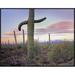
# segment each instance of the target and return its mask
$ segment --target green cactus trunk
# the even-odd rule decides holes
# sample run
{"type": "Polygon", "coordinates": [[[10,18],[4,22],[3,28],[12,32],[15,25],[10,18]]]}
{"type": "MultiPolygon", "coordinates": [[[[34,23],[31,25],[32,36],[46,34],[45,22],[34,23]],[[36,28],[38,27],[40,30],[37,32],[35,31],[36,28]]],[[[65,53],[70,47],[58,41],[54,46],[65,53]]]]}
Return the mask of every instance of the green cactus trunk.
{"type": "Polygon", "coordinates": [[[27,31],[28,29],[27,33],[28,31],[28,48],[27,46],[28,50],[28,58],[31,59],[33,58],[35,53],[34,52],[34,9],[29,9],[29,15],[27,29],[28,27],[27,31]]]}

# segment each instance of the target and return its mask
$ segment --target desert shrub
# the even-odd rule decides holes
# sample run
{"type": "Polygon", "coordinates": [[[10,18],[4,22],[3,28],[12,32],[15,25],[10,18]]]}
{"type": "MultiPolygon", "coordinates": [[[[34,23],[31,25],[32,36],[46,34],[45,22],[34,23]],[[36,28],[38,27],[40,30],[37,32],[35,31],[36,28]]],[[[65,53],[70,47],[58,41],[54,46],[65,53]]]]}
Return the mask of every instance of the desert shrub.
{"type": "Polygon", "coordinates": [[[54,46],[48,53],[48,57],[50,61],[53,61],[57,63],[64,62],[65,62],[73,58],[74,56],[74,48],[73,44],[68,43],[64,42],[64,43],[54,45],[54,46]]]}

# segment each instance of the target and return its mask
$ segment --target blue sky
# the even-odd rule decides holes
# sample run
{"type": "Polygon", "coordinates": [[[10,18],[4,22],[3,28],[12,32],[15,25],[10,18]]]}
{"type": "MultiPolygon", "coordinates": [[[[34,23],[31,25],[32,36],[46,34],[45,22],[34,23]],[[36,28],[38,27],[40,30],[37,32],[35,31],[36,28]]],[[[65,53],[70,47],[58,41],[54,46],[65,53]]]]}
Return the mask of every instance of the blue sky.
{"type": "MultiPolygon", "coordinates": [[[[44,21],[38,24],[35,24],[35,29],[44,28],[45,28],[57,22],[66,21],[72,21],[73,23],[74,19],[74,10],[72,9],[35,9],[35,19],[39,19],[45,17],[46,17],[48,18],[44,21]]],[[[15,28],[17,29],[18,24],[23,21],[28,19],[28,11],[30,10],[26,9],[2,9],[1,12],[1,33],[3,37],[5,37],[4,33],[13,31],[15,28]]],[[[27,29],[25,27],[22,28],[27,29]]]]}
{"type": "MultiPolygon", "coordinates": [[[[72,20],[73,21],[74,14],[73,11],[74,13],[73,9],[35,9],[35,19],[39,19],[43,17],[47,17],[46,21],[43,22],[39,24],[36,24],[36,27],[44,27],[51,24],[52,23],[56,22],[57,21],[68,20],[72,20]]],[[[10,30],[17,26],[20,22],[28,19],[28,9],[2,9],[1,14],[2,12],[1,19],[1,28],[2,26],[1,30],[2,28],[2,33],[10,31],[12,31],[10,30]]]]}

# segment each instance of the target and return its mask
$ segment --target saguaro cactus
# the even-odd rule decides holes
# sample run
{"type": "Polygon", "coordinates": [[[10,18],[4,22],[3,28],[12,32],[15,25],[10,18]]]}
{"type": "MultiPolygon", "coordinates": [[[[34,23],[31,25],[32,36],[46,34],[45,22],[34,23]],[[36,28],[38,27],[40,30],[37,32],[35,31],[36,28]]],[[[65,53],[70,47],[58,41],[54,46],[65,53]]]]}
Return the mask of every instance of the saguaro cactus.
{"type": "Polygon", "coordinates": [[[38,20],[34,20],[34,9],[29,9],[29,16],[27,21],[24,21],[20,23],[18,27],[19,31],[21,30],[21,26],[25,24],[29,24],[27,26],[28,38],[28,48],[27,46],[28,50],[28,56],[29,58],[33,58],[35,54],[34,51],[35,53],[34,48],[34,23],[39,23],[45,20],[46,18],[46,17],[38,20]]]}
{"type": "Polygon", "coordinates": [[[25,50],[25,54],[27,54],[27,50],[25,44],[25,39],[24,30],[22,30],[23,34],[23,49],[25,50]]]}
{"type": "Polygon", "coordinates": [[[8,49],[10,46],[9,39],[7,45],[8,45],[8,49]]]}
{"type": "Polygon", "coordinates": [[[15,31],[12,32],[14,32],[14,36],[16,48],[17,50],[17,40],[15,31]]]}
{"type": "Polygon", "coordinates": [[[50,33],[48,34],[49,36],[49,49],[50,47],[50,33]]]}
{"type": "Polygon", "coordinates": [[[8,41],[8,47],[10,44],[8,39],[8,41]]]}
{"type": "Polygon", "coordinates": [[[24,30],[22,30],[23,32],[23,45],[25,45],[25,39],[24,30]]]}

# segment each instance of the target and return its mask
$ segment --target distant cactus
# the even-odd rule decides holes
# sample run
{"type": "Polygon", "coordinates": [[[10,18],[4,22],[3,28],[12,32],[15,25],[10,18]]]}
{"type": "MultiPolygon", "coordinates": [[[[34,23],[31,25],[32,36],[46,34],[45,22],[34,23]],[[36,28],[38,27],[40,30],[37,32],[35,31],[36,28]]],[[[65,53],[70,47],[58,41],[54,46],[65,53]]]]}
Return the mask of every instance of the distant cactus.
{"type": "Polygon", "coordinates": [[[29,58],[33,58],[35,54],[34,47],[34,23],[39,23],[45,20],[46,18],[46,17],[38,20],[34,20],[34,9],[32,8],[33,9],[29,9],[29,16],[27,21],[24,21],[19,24],[18,28],[19,32],[21,30],[21,26],[25,24],[29,24],[27,26],[28,38],[28,47],[27,45],[28,51],[28,56],[29,58]]]}
{"type": "Polygon", "coordinates": [[[22,30],[23,32],[23,45],[25,45],[25,39],[24,30],[22,30]]]}
{"type": "Polygon", "coordinates": [[[7,44],[9,49],[10,44],[8,39],[8,43],[7,44]]]}
{"type": "Polygon", "coordinates": [[[49,49],[50,47],[50,33],[48,34],[49,36],[49,49]]]}
{"type": "Polygon", "coordinates": [[[8,47],[10,44],[8,39],[8,41],[8,47]]]}
{"type": "Polygon", "coordinates": [[[15,31],[12,32],[14,32],[14,36],[16,48],[17,50],[17,40],[15,31]]]}

